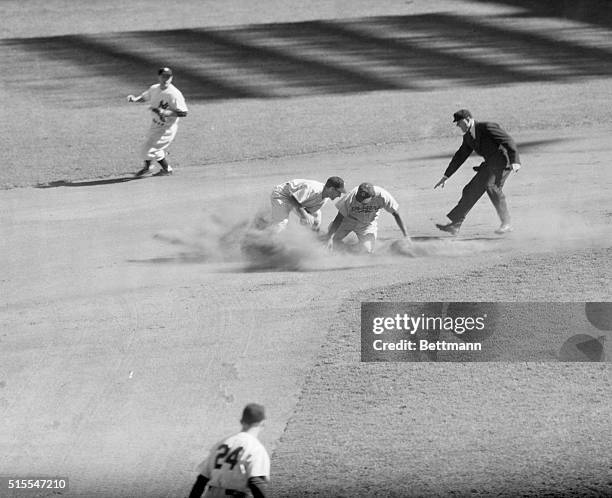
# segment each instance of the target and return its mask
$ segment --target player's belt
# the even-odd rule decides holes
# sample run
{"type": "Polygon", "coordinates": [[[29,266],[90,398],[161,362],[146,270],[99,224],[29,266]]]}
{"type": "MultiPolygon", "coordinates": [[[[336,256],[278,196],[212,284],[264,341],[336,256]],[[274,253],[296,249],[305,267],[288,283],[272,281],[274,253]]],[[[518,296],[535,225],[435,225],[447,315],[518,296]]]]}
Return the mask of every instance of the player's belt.
{"type": "Polygon", "coordinates": [[[247,494],[243,492],[236,490],[219,487],[214,486],[210,486],[209,489],[214,490],[212,489],[220,491],[227,496],[232,496],[238,498],[246,498],[247,494]]]}
{"type": "Polygon", "coordinates": [[[235,490],[229,489],[225,489],[225,495],[227,496],[231,496],[239,498],[244,498],[247,496],[246,493],[235,490]]]}

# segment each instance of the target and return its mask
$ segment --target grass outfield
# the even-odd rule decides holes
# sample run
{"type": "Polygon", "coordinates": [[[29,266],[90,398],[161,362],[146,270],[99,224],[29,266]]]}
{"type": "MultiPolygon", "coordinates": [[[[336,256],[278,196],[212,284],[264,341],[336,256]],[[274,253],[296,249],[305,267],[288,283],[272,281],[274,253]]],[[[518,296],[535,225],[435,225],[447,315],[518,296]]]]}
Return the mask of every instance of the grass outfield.
{"type": "MultiPolygon", "coordinates": [[[[61,474],[71,478],[70,496],[185,497],[209,445],[237,427],[236,419],[244,402],[262,401],[270,416],[262,438],[272,455],[271,496],[610,496],[610,338],[603,332],[604,361],[589,364],[557,362],[565,331],[530,337],[521,321],[519,347],[508,334],[495,343],[505,361],[476,362],[360,363],[360,303],[423,301],[611,301],[610,230],[612,179],[609,168],[612,41],[609,6],[595,0],[554,7],[553,3],[412,0],[309,2],[188,1],[169,11],[166,2],[97,0],[84,3],[3,1],[5,28],[0,43],[3,107],[2,136],[8,139],[0,179],[0,228],[6,267],[0,282],[0,347],[0,411],[7,421],[0,437],[0,477],[61,474]],[[366,179],[389,189],[398,200],[410,233],[423,241],[417,248],[394,249],[398,233],[391,216],[381,215],[378,252],[373,258],[329,255],[311,240],[296,238],[288,264],[267,260],[263,268],[245,258],[237,241],[242,226],[265,199],[272,186],[290,178],[321,178],[342,175],[351,187],[366,179]],[[496,216],[486,198],[475,207],[457,242],[437,238],[433,226],[456,201],[478,159],[472,158],[442,190],[432,190],[461,139],[450,118],[456,108],[469,107],[478,118],[499,121],[518,140],[524,167],[505,186],[517,229],[508,238],[495,238],[496,216]],[[153,83],[159,65],[170,65],[190,107],[170,151],[173,177],[131,182],[149,117],[145,108],[124,101],[153,83]]],[[[334,216],[334,208],[325,206],[326,220],[334,216]]]]}
{"type": "MultiPolygon", "coordinates": [[[[11,188],[63,180],[79,180],[123,175],[139,168],[138,150],[149,122],[144,107],[125,103],[126,95],[142,91],[155,81],[155,69],[163,63],[175,67],[175,83],[187,95],[190,111],[171,150],[173,162],[181,167],[213,167],[219,163],[397,143],[406,148],[416,141],[457,136],[448,123],[448,109],[470,104],[474,113],[499,120],[519,139],[531,142],[534,134],[565,135],[576,123],[581,127],[608,127],[609,72],[608,67],[610,44],[601,27],[584,28],[570,20],[551,19],[536,26],[529,16],[508,16],[509,8],[467,4],[454,11],[442,2],[434,10],[428,2],[355,4],[352,10],[340,3],[306,13],[294,3],[281,8],[272,2],[258,13],[259,24],[243,23],[246,5],[239,1],[226,8],[213,7],[211,20],[198,18],[206,8],[190,4],[173,13],[161,32],[152,7],[134,1],[127,10],[106,2],[88,2],[90,9],[65,11],[48,3],[34,24],[17,3],[7,10],[13,32],[0,42],[0,61],[12,71],[3,77],[5,111],[12,119],[3,121],[3,135],[12,137],[4,161],[12,167],[0,170],[0,187],[11,188]],[[464,56],[444,43],[468,37],[472,41],[464,56]],[[470,50],[483,55],[470,59],[470,50]],[[508,91],[519,98],[507,99],[508,91]]],[[[452,153],[452,141],[442,155],[452,153]]]]}

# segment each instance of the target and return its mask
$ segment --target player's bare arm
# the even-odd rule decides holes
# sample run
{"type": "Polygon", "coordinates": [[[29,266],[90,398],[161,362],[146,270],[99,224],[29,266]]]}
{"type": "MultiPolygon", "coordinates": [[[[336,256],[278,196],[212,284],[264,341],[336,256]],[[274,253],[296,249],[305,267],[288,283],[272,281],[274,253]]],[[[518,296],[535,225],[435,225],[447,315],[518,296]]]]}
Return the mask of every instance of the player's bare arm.
{"type": "Polygon", "coordinates": [[[407,232],[405,226],[401,217],[399,213],[397,212],[396,212],[392,214],[394,218],[404,237],[407,237],[407,232]]]}
{"type": "Polygon", "coordinates": [[[127,96],[127,101],[136,103],[139,102],[144,102],[144,95],[142,94],[138,96],[135,96],[131,94],[127,96]]]}
{"type": "Polygon", "coordinates": [[[329,226],[327,235],[328,247],[331,248],[333,247],[333,243],[334,235],[340,226],[344,218],[344,217],[341,213],[337,213],[337,215],[329,226]]]}
{"type": "Polygon", "coordinates": [[[292,195],[289,199],[289,201],[293,206],[296,210],[302,221],[308,225],[312,225],[314,222],[314,216],[307,212],[300,202],[292,195]]]}

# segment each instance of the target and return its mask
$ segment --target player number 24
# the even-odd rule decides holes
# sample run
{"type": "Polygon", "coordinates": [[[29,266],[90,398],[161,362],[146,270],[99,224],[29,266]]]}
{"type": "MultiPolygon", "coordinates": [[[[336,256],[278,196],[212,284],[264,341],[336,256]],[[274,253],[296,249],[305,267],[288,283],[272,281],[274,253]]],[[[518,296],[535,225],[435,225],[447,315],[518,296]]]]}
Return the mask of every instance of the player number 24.
{"type": "Polygon", "coordinates": [[[232,452],[227,444],[223,444],[219,446],[215,460],[215,469],[221,468],[224,463],[228,464],[232,470],[238,462],[241,453],[244,447],[237,447],[232,452]]]}

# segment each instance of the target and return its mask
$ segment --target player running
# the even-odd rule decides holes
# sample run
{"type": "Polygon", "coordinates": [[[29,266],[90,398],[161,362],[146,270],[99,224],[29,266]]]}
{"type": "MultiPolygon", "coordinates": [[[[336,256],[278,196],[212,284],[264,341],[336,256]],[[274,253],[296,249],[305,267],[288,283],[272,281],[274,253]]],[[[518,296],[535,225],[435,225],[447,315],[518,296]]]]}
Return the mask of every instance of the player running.
{"type": "Polygon", "coordinates": [[[166,158],[166,150],[175,138],[177,132],[179,119],[186,116],[188,111],[183,95],[172,83],[173,73],[171,69],[167,67],[158,69],[158,77],[159,83],[153,85],[139,96],[128,95],[127,102],[151,102],[149,109],[152,114],[152,122],[145,141],[142,147],[142,156],[144,160],[144,167],[134,175],[139,177],[150,171],[151,163],[154,159],[160,164],[161,170],[153,176],[164,176],[172,174],[173,170],[166,158]]]}
{"type": "Polygon", "coordinates": [[[230,496],[244,498],[251,495],[256,498],[265,498],[266,486],[269,480],[270,470],[270,458],[265,448],[259,440],[258,436],[263,427],[265,416],[264,407],[258,404],[250,403],[244,408],[241,420],[242,430],[238,433],[224,439],[213,446],[208,456],[198,467],[199,474],[188,498],[200,498],[204,492],[204,498],[218,498],[230,496]]]}
{"type": "Polygon", "coordinates": [[[378,229],[377,222],[379,211],[383,209],[392,214],[404,237],[408,235],[398,210],[399,205],[389,192],[382,188],[368,183],[362,183],[337,202],[336,206],[339,212],[329,227],[327,236],[329,249],[333,249],[335,242],[341,242],[351,231],[356,234],[364,250],[368,253],[373,253],[378,229]]]}

